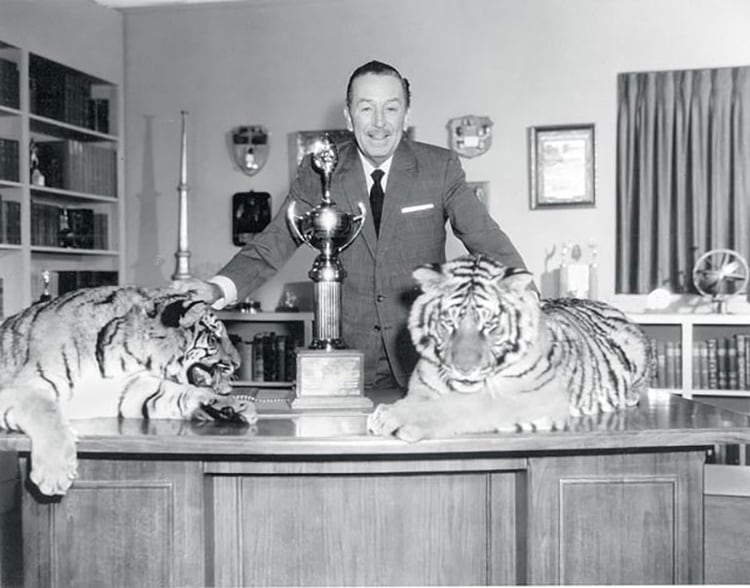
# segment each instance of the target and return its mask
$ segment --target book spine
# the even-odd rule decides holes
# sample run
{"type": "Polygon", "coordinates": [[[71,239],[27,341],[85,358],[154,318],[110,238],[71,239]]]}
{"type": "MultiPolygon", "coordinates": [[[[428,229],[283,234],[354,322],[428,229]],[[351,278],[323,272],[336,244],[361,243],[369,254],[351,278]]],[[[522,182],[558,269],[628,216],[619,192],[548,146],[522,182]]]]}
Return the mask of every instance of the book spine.
{"type": "Polygon", "coordinates": [[[657,377],[657,388],[666,388],[666,379],[667,363],[666,348],[665,341],[657,340],[655,345],[656,351],[657,377]]]}
{"type": "Polygon", "coordinates": [[[707,348],[708,384],[708,389],[713,390],[717,389],[719,384],[718,373],[718,339],[714,338],[710,338],[706,340],[707,348]]]}
{"type": "Polygon", "coordinates": [[[734,343],[737,353],[736,361],[737,369],[737,390],[747,390],[747,372],[746,357],[745,340],[746,336],[743,334],[734,334],[734,343]]]}
{"type": "Polygon", "coordinates": [[[728,389],[728,352],[726,339],[722,339],[718,341],[717,348],[717,372],[718,379],[717,384],[717,388],[723,390],[728,389]]]}
{"type": "Polygon", "coordinates": [[[726,341],[727,382],[727,388],[731,390],[739,390],[738,358],[737,339],[733,337],[728,337],[726,341]]]}
{"type": "Polygon", "coordinates": [[[665,369],[666,373],[665,384],[667,388],[672,389],[676,388],[676,347],[674,341],[666,341],[665,346],[665,352],[666,356],[665,361],[665,369]]]}
{"type": "Polygon", "coordinates": [[[263,334],[259,333],[254,336],[253,341],[253,381],[264,381],[264,368],[263,345],[263,334]]]}

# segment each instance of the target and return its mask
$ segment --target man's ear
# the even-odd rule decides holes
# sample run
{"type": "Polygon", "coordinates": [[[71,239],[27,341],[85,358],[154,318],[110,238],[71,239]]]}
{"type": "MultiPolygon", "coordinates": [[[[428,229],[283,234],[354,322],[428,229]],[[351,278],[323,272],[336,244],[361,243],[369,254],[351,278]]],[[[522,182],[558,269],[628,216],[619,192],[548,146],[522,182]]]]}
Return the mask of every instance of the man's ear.
{"type": "Polygon", "coordinates": [[[351,132],[353,132],[353,126],[350,112],[347,104],[345,102],[343,109],[344,119],[345,117],[346,122],[347,130],[351,132]]]}
{"type": "Polygon", "coordinates": [[[408,131],[410,114],[410,108],[407,108],[404,119],[403,126],[403,131],[406,132],[408,131]]]}

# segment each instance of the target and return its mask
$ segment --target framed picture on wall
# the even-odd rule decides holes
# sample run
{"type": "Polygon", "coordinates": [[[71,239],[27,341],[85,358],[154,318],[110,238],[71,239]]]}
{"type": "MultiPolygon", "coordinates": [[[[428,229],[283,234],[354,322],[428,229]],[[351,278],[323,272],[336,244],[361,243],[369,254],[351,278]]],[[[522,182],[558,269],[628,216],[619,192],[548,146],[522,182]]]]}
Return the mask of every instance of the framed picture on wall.
{"type": "Polygon", "coordinates": [[[595,154],[594,123],[570,125],[531,127],[529,131],[530,191],[530,209],[561,207],[592,207],[595,203],[595,154]]]}

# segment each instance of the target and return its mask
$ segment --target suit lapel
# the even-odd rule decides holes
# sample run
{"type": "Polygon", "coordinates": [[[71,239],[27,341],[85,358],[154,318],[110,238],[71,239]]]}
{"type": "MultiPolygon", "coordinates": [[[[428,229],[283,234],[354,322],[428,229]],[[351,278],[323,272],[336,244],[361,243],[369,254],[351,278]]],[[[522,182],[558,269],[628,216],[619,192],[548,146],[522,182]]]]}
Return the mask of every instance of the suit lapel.
{"type": "Polygon", "coordinates": [[[359,210],[359,203],[364,203],[367,213],[367,217],[359,239],[363,237],[370,251],[374,258],[377,242],[369,204],[369,196],[366,192],[364,177],[364,173],[357,148],[354,141],[341,148],[338,169],[335,175],[341,184],[341,191],[352,210],[359,210]]]}
{"type": "Polygon", "coordinates": [[[407,140],[402,140],[395,153],[391,166],[387,183],[380,229],[378,254],[381,254],[391,246],[401,247],[401,240],[397,238],[399,229],[398,225],[401,219],[401,210],[404,205],[411,200],[411,193],[415,183],[415,178],[417,171],[417,160],[407,140]]]}

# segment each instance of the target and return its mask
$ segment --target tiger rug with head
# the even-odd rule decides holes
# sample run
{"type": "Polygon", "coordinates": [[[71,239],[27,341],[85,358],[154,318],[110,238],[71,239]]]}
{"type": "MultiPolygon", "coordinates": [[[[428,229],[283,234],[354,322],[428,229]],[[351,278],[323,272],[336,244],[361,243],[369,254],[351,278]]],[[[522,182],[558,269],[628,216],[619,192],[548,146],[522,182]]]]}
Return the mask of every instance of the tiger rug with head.
{"type": "Polygon", "coordinates": [[[563,429],[568,416],[596,414],[636,405],[650,382],[652,363],[649,342],[639,326],[628,320],[622,312],[604,303],[581,299],[559,299],[540,302],[529,272],[511,269],[485,256],[468,255],[435,267],[421,267],[413,274],[423,288],[409,316],[409,331],[420,358],[411,377],[407,397],[390,405],[379,405],[368,418],[368,429],[375,434],[394,435],[408,441],[467,433],[502,431],[563,429]]]}
{"type": "Polygon", "coordinates": [[[238,353],[231,343],[225,328],[206,303],[189,295],[168,289],[154,290],[126,286],[82,289],[49,301],[37,303],[4,321],[0,326],[0,428],[25,433],[31,440],[31,480],[44,495],[64,494],[76,476],[77,462],[74,434],[69,419],[109,417],[159,419],[191,419],[240,420],[251,423],[256,420],[254,407],[237,401],[230,393],[230,380],[239,363],[238,353]]]}

